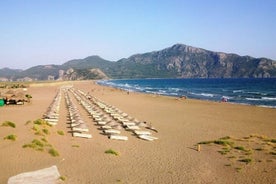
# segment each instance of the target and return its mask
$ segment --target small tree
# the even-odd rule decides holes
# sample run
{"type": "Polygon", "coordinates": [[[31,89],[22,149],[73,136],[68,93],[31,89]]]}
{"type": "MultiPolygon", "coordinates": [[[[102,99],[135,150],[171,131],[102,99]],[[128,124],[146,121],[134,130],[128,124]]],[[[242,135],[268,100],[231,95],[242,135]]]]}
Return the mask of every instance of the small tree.
{"type": "Polygon", "coordinates": [[[31,98],[33,97],[29,94],[26,94],[25,96],[27,99],[28,104],[29,103],[31,98]]]}

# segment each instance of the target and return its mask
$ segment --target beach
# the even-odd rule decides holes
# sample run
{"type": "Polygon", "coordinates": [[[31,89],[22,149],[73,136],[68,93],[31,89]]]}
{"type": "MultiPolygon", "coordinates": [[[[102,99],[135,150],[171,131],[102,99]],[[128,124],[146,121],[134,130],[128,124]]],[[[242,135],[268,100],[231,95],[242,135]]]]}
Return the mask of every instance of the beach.
{"type": "Polygon", "coordinates": [[[168,183],[275,183],[276,147],[275,142],[271,140],[276,138],[276,109],[253,106],[179,98],[133,92],[128,92],[118,89],[97,85],[95,81],[76,81],[72,82],[64,82],[33,84],[28,88],[28,93],[32,95],[31,102],[17,106],[13,105],[0,107],[0,122],[9,121],[16,123],[16,128],[0,126],[0,162],[1,168],[0,183],[7,183],[8,178],[23,172],[32,171],[56,165],[61,175],[67,178],[62,183],[168,183]],[[151,142],[139,139],[127,130],[122,133],[128,137],[127,141],[110,140],[107,136],[101,134],[99,128],[85,110],[78,104],[82,117],[87,124],[93,137],[88,139],[73,137],[68,127],[67,112],[64,96],[61,100],[59,120],[57,124],[49,129],[50,133],[47,137],[48,142],[59,152],[59,156],[54,157],[46,152],[38,151],[28,148],[21,147],[39,136],[33,134],[32,125],[25,123],[41,118],[62,85],[71,85],[100,100],[119,109],[140,121],[145,121],[152,124],[158,131],[153,133],[158,139],[151,142]],[[216,140],[227,136],[229,140],[237,145],[242,144],[249,151],[245,153],[240,149],[233,147],[226,155],[217,152],[224,148],[217,144],[200,144],[200,152],[197,143],[204,141],[216,140]],[[18,137],[15,141],[2,139],[12,133],[18,137]],[[109,149],[116,150],[119,154],[118,156],[104,153],[109,149]],[[243,158],[251,158],[250,164],[242,162],[243,158]],[[56,131],[64,131],[65,135],[59,135],[56,131]]]}

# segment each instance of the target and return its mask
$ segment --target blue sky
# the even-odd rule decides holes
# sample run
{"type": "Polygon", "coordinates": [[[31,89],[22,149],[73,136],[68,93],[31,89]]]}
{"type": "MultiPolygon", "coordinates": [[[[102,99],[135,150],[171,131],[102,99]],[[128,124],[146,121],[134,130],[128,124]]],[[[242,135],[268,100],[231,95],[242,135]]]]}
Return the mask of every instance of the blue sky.
{"type": "Polygon", "coordinates": [[[255,57],[266,57],[276,60],[276,0],[270,0],[163,0],[63,0],[10,0],[8,1],[0,1],[0,68],[4,67],[26,69],[32,66],[43,64],[61,64],[69,60],[84,58],[91,55],[98,55],[105,59],[115,61],[135,54],[164,49],[177,43],[181,43],[214,51],[219,51],[229,53],[236,53],[240,55],[249,55],[255,57]]]}

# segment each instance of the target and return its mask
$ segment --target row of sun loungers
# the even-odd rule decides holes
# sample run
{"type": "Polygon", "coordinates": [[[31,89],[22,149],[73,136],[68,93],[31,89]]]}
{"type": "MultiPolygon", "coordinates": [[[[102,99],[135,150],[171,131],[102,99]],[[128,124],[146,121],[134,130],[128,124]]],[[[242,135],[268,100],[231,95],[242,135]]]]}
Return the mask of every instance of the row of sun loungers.
{"type": "Polygon", "coordinates": [[[49,124],[54,125],[56,125],[58,121],[59,116],[59,112],[61,99],[62,93],[61,95],[61,90],[59,90],[57,94],[54,98],[52,102],[48,108],[45,114],[44,114],[42,119],[46,120],[49,124]]]}
{"type": "Polygon", "coordinates": [[[92,117],[96,123],[100,127],[103,132],[103,134],[108,135],[109,139],[124,140],[128,140],[127,136],[120,135],[122,129],[124,129],[131,132],[139,138],[144,140],[151,141],[158,139],[157,137],[152,136],[152,132],[142,129],[147,129],[156,132],[158,131],[150,125],[146,124],[145,122],[141,122],[125,113],[113,106],[108,105],[96,98],[86,95],[83,91],[71,89],[70,91],[74,94],[78,101],[79,101],[92,117]]]}
{"type": "Polygon", "coordinates": [[[73,137],[90,138],[92,138],[92,135],[88,133],[89,131],[88,127],[81,117],[81,116],[77,107],[72,101],[67,91],[65,91],[65,100],[68,108],[70,121],[70,126],[72,130],[72,133],[73,137]]]}
{"type": "Polygon", "coordinates": [[[87,98],[84,92],[83,92],[79,90],[74,90],[72,89],[71,91],[75,96],[77,99],[83,106],[91,116],[96,124],[99,126],[102,131],[103,134],[108,136],[110,139],[117,140],[128,140],[128,137],[123,135],[121,135],[121,131],[120,131],[123,127],[122,128],[121,124],[116,121],[108,114],[104,112],[100,106],[100,104],[96,104],[92,101],[88,100],[91,98],[87,98]]]}

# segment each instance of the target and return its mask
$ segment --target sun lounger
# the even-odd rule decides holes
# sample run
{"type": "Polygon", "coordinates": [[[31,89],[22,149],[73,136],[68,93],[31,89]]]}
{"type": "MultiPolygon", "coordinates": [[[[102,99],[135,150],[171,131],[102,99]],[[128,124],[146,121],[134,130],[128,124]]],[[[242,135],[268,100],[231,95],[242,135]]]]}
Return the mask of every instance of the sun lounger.
{"type": "Polygon", "coordinates": [[[139,130],[141,128],[139,126],[133,125],[127,125],[126,128],[126,130],[139,130]]]}
{"type": "Polygon", "coordinates": [[[141,139],[149,141],[152,141],[157,139],[159,138],[148,135],[139,135],[138,137],[141,139]]]}
{"type": "Polygon", "coordinates": [[[99,125],[104,125],[108,123],[104,121],[100,121],[96,123],[99,125]]]}
{"type": "Polygon", "coordinates": [[[113,140],[124,140],[124,141],[128,140],[128,137],[127,136],[115,135],[110,135],[109,138],[113,140]]]}
{"type": "Polygon", "coordinates": [[[87,134],[75,132],[73,132],[73,137],[77,137],[86,138],[92,138],[92,135],[91,134],[87,134]]]}
{"type": "Polygon", "coordinates": [[[109,129],[107,130],[103,130],[104,133],[110,135],[116,134],[120,134],[121,132],[119,130],[109,129]]]}
{"type": "Polygon", "coordinates": [[[136,130],[133,132],[137,135],[151,135],[151,132],[146,131],[142,131],[136,130]]]}
{"type": "Polygon", "coordinates": [[[42,118],[46,121],[54,122],[58,122],[58,119],[48,118],[42,118]]]}
{"type": "Polygon", "coordinates": [[[123,125],[126,126],[134,126],[137,125],[133,122],[123,122],[123,125]]]}
{"type": "Polygon", "coordinates": [[[105,126],[100,127],[105,130],[110,129],[112,129],[112,127],[107,125],[103,125],[105,126]]]}

